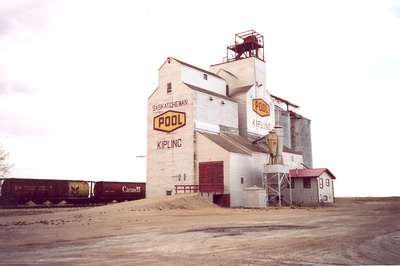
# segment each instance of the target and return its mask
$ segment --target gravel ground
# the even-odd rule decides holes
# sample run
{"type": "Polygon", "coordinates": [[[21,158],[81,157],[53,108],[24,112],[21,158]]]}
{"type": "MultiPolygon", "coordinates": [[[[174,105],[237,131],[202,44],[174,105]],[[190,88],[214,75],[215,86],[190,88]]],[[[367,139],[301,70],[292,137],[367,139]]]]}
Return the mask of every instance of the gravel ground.
{"type": "Polygon", "coordinates": [[[305,208],[261,209],[221,209],[196,196],[176,196],[172,197],[122,203],[90,208],[28,209],[0,209],[0,264],[11,265],[28,265],[32,264],[55,265],[224,265],[308,265],[400,264],[400,198],[355,198],[339,199],[334,207],[310,209],[305,208]]]}

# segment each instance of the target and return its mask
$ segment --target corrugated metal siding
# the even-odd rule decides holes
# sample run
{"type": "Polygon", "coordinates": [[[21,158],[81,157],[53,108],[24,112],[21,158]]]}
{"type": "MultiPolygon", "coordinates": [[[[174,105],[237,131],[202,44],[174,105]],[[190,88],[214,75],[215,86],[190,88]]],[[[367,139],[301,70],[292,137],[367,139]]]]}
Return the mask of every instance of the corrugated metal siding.
{"type": "Polygon", "coordinates": [[[311,132],[311,120],[303,117],[298,116],[292,113],[291,114],[291,144],[292,148],[297,151],[302,153],[304,162],[307,166],[311,168],[313,164],[312,159],[312,155],[311,132]]]}
{"type": "Polygon", "coordinates": [[[275,124],[283,127],[284,139],[284,146],[291,148],[291,128],[290,113],[277,106],[275,106],[275,124]]]}

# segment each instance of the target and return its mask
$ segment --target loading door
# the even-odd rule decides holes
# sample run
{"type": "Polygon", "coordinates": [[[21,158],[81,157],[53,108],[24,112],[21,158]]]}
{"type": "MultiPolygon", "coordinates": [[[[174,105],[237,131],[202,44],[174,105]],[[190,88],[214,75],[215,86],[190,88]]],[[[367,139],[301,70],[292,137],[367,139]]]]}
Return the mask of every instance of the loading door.
{"type": "Polygon", "coordinates": [[[210,162],[199,162],[199,192],[213,192],[224,193],[224,172],[223,161],[214,161],[210,162]]]}
{"type": "Polygon", "coordinates": [[[230,207],[230,194],[214,194],[213,197],[213,203],[218,205],[222,207],[230,207]]]}

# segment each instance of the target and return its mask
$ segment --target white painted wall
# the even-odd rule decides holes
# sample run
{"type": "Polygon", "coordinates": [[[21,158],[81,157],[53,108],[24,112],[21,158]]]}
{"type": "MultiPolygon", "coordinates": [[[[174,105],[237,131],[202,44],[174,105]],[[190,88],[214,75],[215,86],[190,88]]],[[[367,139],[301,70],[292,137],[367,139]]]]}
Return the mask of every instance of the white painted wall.
{"type": "Polygon", "coordinates": [[[244,197],[244,207],[251,208],[265,208],[266,206],[266,190],[262,187],[252,186],[254,187],[245,188],[243,193],[244,197]]]}
{"type": "Polygon", "coordinates": [[[253,167],[254,173],[248,183],[245,183],[249,186],[264,186],[263,175],[264,177],[264,171],[265,167],[269,161],[269,155],[264,153],[253,153],[253,167]]]}
{"type": "Polygon", "coordinates": [[[251,58],[242,59],[223,63],[210,66],[210,71],[214,73],[221,73],[221,69],[226,70],[233,74],[237,77],[237,80],[229,80],[234,82],[229,84],[232,89],[231,93],[235,93],[235,87],[247,86],[255,83],[255,60],[261,61],[253,57],[249,57],[251,58]]]}
{"type": "Polygon", "coordinates": [[[197,120],[195,120],[195,129],[203,132],[216,133],[220,133],[220,129],[219,125],[213,124],[212,124],[205,122],[197,120]]]}
{"type": "Polygon", "coordinates": [[[226,83],[224,79],[220,78],[218,78],[214,76],[193,68],[183,65],[181,65],[181,78],[182,82],[183,82],[214,92],[226,96],[226,83]],[[207,80],[203,79],[203,74],[207,74],[207,80]]]}
{"type": "Polygon", "coordinates": [[[196,129],[208,130],[211,127],[208,125],[221,125],[234,128],[238,128],[238,103],[231,101],[204,93],[195,91],[193,91],[194,95],[194,106],[195,108],[194,112],[196,123],[196,129]],[[212,100],[209,100],[211,96],[212,100]]]}
{"type": "Polygon", "coordinates": [[[329,203],[331,204],[334,203],[334,187],[333,183],[334,181],[328,173],[324,172],[318,179],[318,186],[319,200],[320,202],[329,203]]]}
{"type": "Polygon", "coordinates": [[[252,156],[234,153],[230,153],[230,167],[229,171],[230,179],[230,198],[232,207],[239,207],[244,206],[244,189],[251,186],[262,186],[262,180],[263,176],[264,164],[267,160],[267,155],[260,153],[253,153],[252,156]],[[241,183],[241,178],[245,179],[242,185],[241,183]]]}
{"type": "Polygon", "coordinates": [[[247,100],[246,106],[247,132],[258,136],[263,136],[269,133],[269,131],[273,129],[275,125],[275,116],[274,105],[272,99],[270,95],[264,87],[264,83],[261,87],[254,86],[248,91],[246,96],[247,100]],[[252,103],[253,99],[257,99],[258,98],[263,99],[270,107],[270,116],[262,117],[252,110],[252,103]]]}
{"type": "Polygon", "coordinates": [[[148,107],[147,150],[147,185],[146,197],[153,197],[165,195],[167,190],[174,190],[176,184],[194,184],[195,180],[194,169],[194,121],[193,116],[194,108],[193,95],[191,90],[186,86],[180,82],[180,65],[174,60],[166,61],[159,70],[159,88],[148,98],[148,107]],[[172,132],[168,133],[154,130],[153,125],[153,118],[169,110],[172,110],[186,113],[186,125],[172,132]],[[157,144],[161,141],[171,141],[181,139],[182,147],[166,148],[160,149],[157,144]],[[163,106],[167,103],[173,103],[176,101],[186,101],[184,105],[176,107],[163,106]],[[167,94],[167,83],[172,83],[172,92],[167,94]]]}
{"type": "Polygon", "coordinates": [[[243,201],[243,190],[247,187],[251,186],[249,183],[253,174],[253,160],[252,156],[244,155],[242,154],[230,153],[230,167],[229,171],[230,181],[230,201],[231,207],[239,207],[244,206],[243,201]],[[241,178],[245,179],[244,180],[244,184],[241,184],[241,178]]]}
{"type": "Polygon", "coordinates": [[[289,166],[289,169],[299,169],[304,168],[302,164],[303,162],[303,156],[299,154],[298,154],[283,152],[282,154],[283,162],[284,164],[289,166]]]}

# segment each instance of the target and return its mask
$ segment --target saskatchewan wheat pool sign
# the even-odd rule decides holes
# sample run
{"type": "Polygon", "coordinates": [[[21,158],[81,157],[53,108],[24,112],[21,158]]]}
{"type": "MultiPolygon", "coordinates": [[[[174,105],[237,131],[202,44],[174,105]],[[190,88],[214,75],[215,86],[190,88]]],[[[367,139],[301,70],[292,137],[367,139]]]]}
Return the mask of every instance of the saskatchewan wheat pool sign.
{"type": "Polygon", "coordinates": [[[264,101],[263,99],[259,98],[252,100],[252,107],[253,111],[257,113],[259,116],[264,117],[269,116],[270,114],[270,108],[269,104],[264,101]]]}
{"type": "Polygon", "coordinates": [[[186,114],[187,113],[169,110],[153,118],[153,129],[156,130],[169,133],[174,131],[186,125],[186,114]]]}

